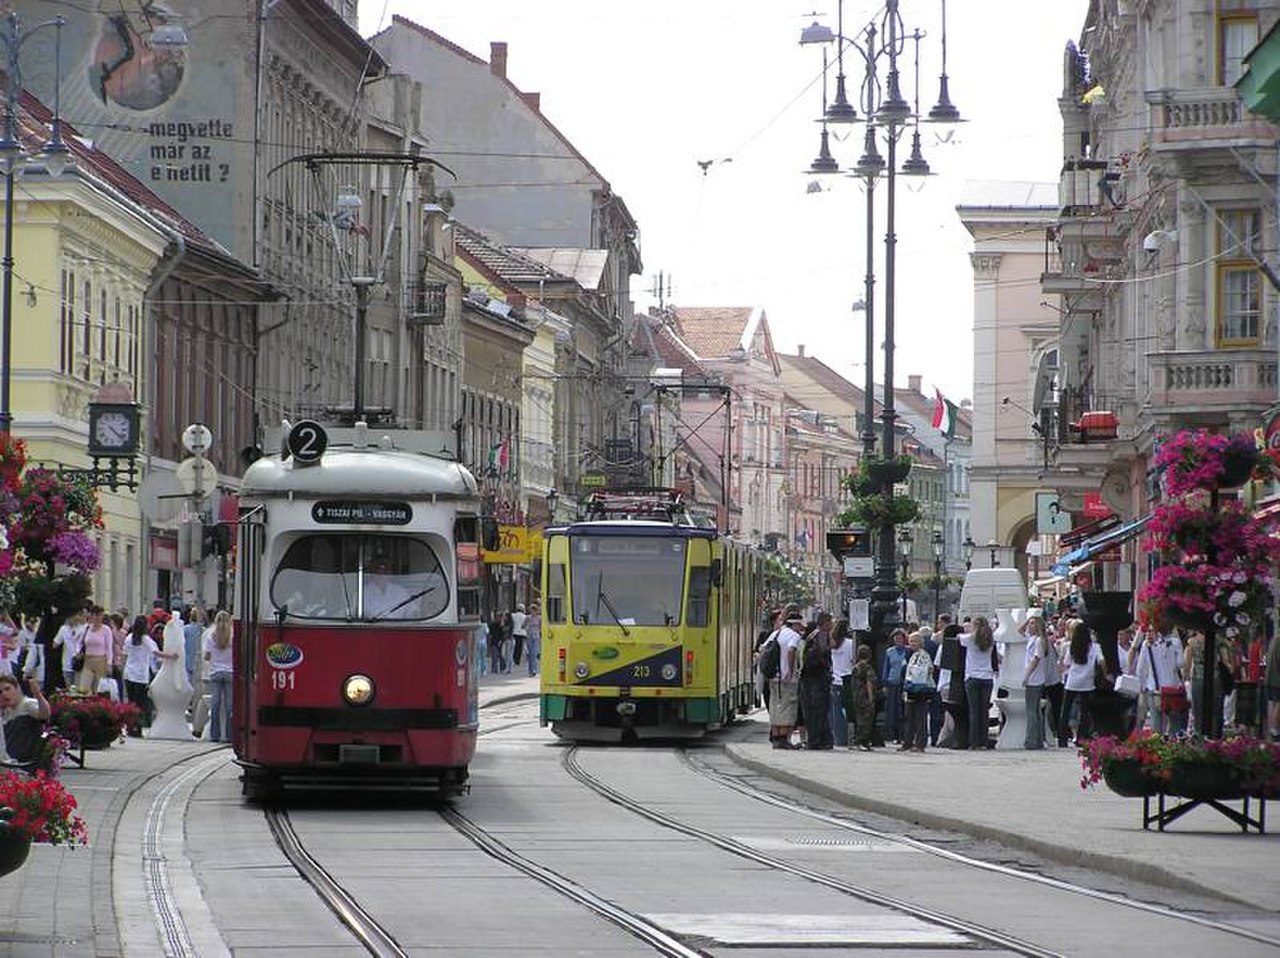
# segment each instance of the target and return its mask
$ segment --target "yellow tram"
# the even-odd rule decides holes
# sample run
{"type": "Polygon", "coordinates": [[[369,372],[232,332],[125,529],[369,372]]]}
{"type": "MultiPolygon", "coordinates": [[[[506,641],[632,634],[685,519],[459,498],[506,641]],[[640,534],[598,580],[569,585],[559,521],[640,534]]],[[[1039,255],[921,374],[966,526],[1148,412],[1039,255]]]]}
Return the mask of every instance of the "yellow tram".
{"type": "Polygon", "coordinates": [[[542,643],[540,720],[560,737],[573,740],[608,741],[696,736],[727,724],[753,704],[752,657],[763,575],[758,553],[691,520],[678,493],[667,490],[595,493],[586,504],[586,519],[546,531],[542,567],[542,643]]]}

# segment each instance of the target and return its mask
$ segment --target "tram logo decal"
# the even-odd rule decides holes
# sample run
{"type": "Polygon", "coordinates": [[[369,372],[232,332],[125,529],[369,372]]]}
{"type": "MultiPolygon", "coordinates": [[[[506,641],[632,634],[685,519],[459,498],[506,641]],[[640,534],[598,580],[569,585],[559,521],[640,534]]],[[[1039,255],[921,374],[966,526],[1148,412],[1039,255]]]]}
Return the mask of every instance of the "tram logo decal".
{"type": "Polygon", "coordinates": [[[286,642],[276,642],[267,647],[266,654],[269,664],[276,669],[291,669],[300,665],[303,660],[303,653],[301,648],[286,642]]]}
{"type": "Polygon", "coordinates": [[[617,665],[607,671],[591,674],[591,669],[586,660],[590,656],[582,656],[574,670],[576,684],[590,686],[650,687],[680,687],[682,679],[681,671],[682,649],[677,646],[664,649],[656,653],[629,660],[621,659],[617,665]]]}

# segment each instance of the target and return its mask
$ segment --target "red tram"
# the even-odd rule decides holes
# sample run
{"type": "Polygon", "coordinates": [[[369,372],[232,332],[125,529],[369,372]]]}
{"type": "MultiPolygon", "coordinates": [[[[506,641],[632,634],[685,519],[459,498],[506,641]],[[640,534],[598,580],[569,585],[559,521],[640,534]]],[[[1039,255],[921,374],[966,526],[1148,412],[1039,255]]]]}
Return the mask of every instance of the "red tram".
{"type": "Polygon", "coordinates": [[[264,799],[283,789],[344,787],[429,790],[448,795],[464,791],[476,742],[478,711],[475,627],[479,614],[481,533],[491,520],[481,520],[476,482],[466,469],[451,460],[397,448],[384,437],[372,444],[364,428],[350,429],[351,445],[332,444],[321,425],[308,421],[292,426],[283,452],[260,459],[247,468],[242,485],[238,570],[239,623],[235,645],[234,745],[247,796],[264,799]]]}

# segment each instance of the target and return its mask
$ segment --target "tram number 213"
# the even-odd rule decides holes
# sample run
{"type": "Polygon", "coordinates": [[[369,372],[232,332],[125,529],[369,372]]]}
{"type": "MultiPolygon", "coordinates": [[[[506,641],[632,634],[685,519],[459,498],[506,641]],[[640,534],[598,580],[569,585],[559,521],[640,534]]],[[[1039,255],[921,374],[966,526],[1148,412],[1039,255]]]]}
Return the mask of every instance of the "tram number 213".
{"type": "Polygon", "coordinates": [[[637,664],[632,666],[633,672],[633,678],[648,678],[651,674],[651,670],[650,666],[637,664]]]}

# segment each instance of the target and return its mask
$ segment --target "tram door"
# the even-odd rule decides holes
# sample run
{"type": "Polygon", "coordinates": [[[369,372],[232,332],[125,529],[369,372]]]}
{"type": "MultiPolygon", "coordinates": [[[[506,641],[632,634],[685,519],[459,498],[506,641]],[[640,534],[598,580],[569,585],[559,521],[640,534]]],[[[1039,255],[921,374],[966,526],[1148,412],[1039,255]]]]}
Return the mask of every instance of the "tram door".
{"type": "Polygon", "coordinates": [[[253,706],[252,695],[256,676],[260,601],[263,559],[264,526],[261,519],[246,515],[241,517],[238,557],[238,580],[239,612],[235,633],[234,654],[232,720],[232,741],[236,754],[243,758],[247,754],[249,742],[248,721],[253,706]]]}

